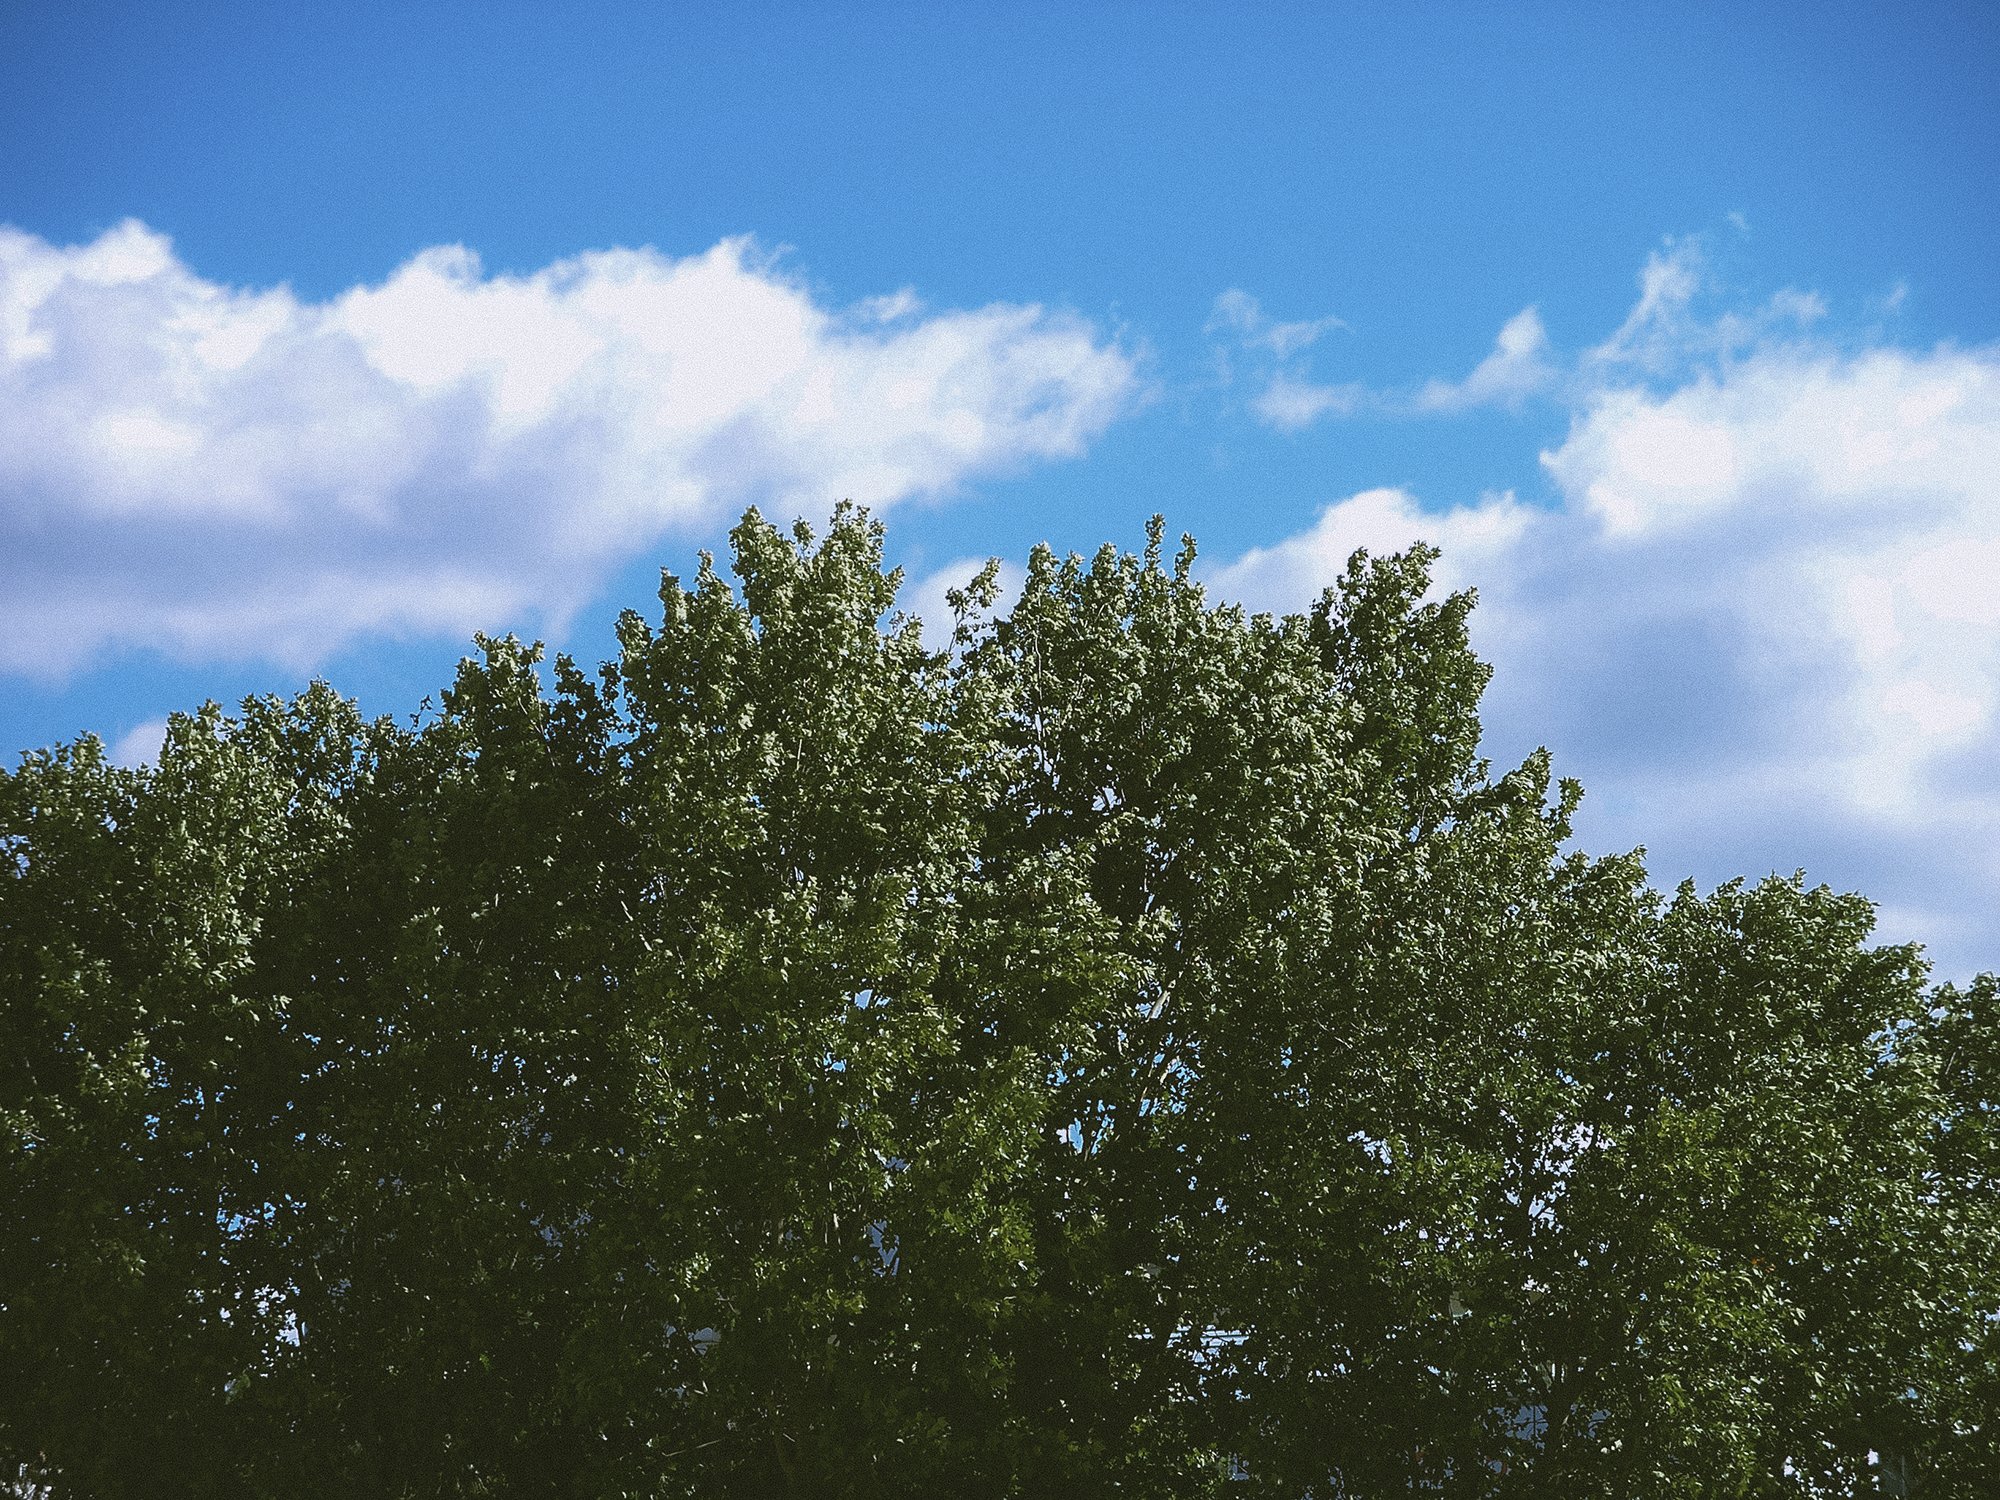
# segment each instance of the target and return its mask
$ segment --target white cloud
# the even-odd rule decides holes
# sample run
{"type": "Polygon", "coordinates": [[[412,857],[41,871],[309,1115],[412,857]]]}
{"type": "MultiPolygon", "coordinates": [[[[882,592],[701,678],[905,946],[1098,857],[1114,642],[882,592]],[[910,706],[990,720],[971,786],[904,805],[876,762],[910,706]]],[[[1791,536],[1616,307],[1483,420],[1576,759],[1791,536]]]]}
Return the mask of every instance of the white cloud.
{"type": "Polygon", "coordinates": [[[1640,296],[1617,331],[1589,353],[1591,361],[1602,364],[1634,364],[1649,367],[1662,366],[1685,354],[1691,337],[1686,315],[1700,287],[1700,253],[1696,240],[1669,241],[1665,250],[1651,253],[1639,276],[1640,296]]]}
{"type": "MultiPolygon", "coordinates": [[[[1535,307],[1524,308],[1501,327],[1493,350],[1461,381],[1433,379],[1414,390],[1371,390],[1357,383],[1326,383],[1311,379],[1303,353],[1330,330],[1349,326],[1337,318],[1287,323],[1270,320],[1255,297],[1232,288],[1218,297],[1204,331],[1232,335],[1237,352],[1247,355],[1261,387],[1248,401],[1249,410],[1262,424],[1283,432],[1298,432],[1325,418],[1367,414],[1401,416],[1445,414],[1491,405],[1514,406],[1549,389],[1558,379],[1544,326],[1535,307]]],[[[1237,374],[1229,350],[1218,346],[1217,359],[1226,384],[1237,374]]]]}
{"type": "Polygon", "coordinates": [[[1266,425],[1285,432],[1301,430],[1327,415],[1347,415],[1366,395],[1358,385],[1324,385],[1279,372],[1271,376],[1267,385],[1250,402],[1251,411],[1266,425]]]}
{"type": "Polygon", "coordinates": [[[1697,305],[1717,291],[1706,269],[1702,240],[1696,236],[1667,241],[1665,248],[1650,255],[1638,278],[1640,296],[1617,331],[1583,356],[1575,391],[1586,398],[1604,383],[1641,377],[1684,377],[1707,361],[1723,360],[1791,338],[1827,316],[1827,305],[1819,293],[1783,287],[1759,306],[1702,316],[1697,305]]]}
{"type": "Polygon", "coordinates": [[[1265,606],[1303,606],[1337,574],[1353,544],[1386,550],[1421,536],[1444,547],[1447,585],[1478,584],[1477,643],[1497,667],[1486,715],[1490,745],[1508,759],[1546,742],[1589,792],[1579,832],[1596,849],[1648,844],[1657,877],[1712,879],[1796,868],[1880,900],[1886,935],[1927,941],[1949,973],[2000,965],[2000,549],[2000,349],[1845,348],[1807,332],[1826,312],[1817,299],[1795,292],[1745,313],[1699,318],[1690,309],[1698,282],[1687,256],[1655,257],[1624,327],[1581,362],[1569,435],[1543,458],[1554,503],[1529,509],[1507,494],[1432,514],[1398,491],[1370,491],[1329,507],[1309,530],[1216,571],[1220,590],[1265,606]]]}
{"type": "Polygon", "coordinates": [[[155,763],[163,746],[168,728],[167,719],[160,717],[141,722],[119,737],[109,750],[110,759],[117,764],[129,768],[134,768],[155,763]]]}
{"type": "Polygon", "coordinates": [[[1757,753],[1862,815],[1908,821],[1948,815],[2000,820],[2000,798],[1949,791],[1947,767],[1957,754],[2000,747],[2000,395],[2000,354],[1943,349],[1923,354],[1881,349],[1851,356],[1775,350],[1664,395],[1605,393],[1578,417],[1567,440],[1544,460],[1564,497],[1569,522],[1603,567],[1662,597],[1699,569],[1700,585],[1686,612],[1728,622],[1738,659],[1786,675],[1775,690],[1797,698],[1787,744],[1757,753]]]}
{"type": "Polygon", "coordinates": [[[1419,410],[1445,412],[1492,404],[1517,405],[1528,396],[1542,392],[1556,379],[1556,372],[1548,357],[1548,338],[1537,310],[1529,306],[1502,326],[1493,351],[1459,384],[1432,380],[1419,391],[1415,404],[1419,410]]]}
{"type": "MultiPolygon", "coordinates": [[[[1303,353],[1330,331],[1349,327],[1341,318],[1330,316],[1304,321],[1282,322],[1271,320],[1255,297],[1235,287],[1218,296],[1203,332],[1231,335],[1238,351],[1248,355],[1262,387],[1247,405],[1259,422],[1283,432],[1298,431],[1329,415],[1346,415],[1369,396],[1361,386],[1352,384],[1333,385],[1316,382],[1308,375],[1303,353]]],[[[1217,357],[1225,385],[1235,377],[1233,363],[1226,348],[1217,348],[1217,357]]]]}
{"type": "Polygon", "coordinates": [[[74,248],[0,228],[0,670],[60,673],[113,646],[253,655],[309,664],[361,631],[449,631],[518,622],[527,609],[557,620],[587,597],[606,569],[677,525],[704,522],[747,502],[813,512],[844,496],[881,508],[1027,462],[1075,456],[1135,399],[1134,358],[1074,316],[1018,304],[926,314],[907,290],[844,311],[825,306],[741,239],[682,260],[639,249],[584,254],[525,276],[485,275],[471,252],[453,246],[423,251],[385,280],[321,302],[210,283],[177,259],[165,237],[131,222],[74,248]]]}
{"type": "Polygon", "coordinates": [[[1331,315],[1312,320],[1285,322],[1274,321],[1265,314],[1258,299],[1239,289],[1231,288],[1217,297],[1205,332],[1233,331],[1246,347],[1266,349],[1280,359],[1287,359],[1315,343],[1326,333],[1349,327],[1342,319],[1331,315]]]}
{"type": "Polygon", "coordinates": [[[1210,585],[1223,596],[1272,613],[1304,607],[1340,575],[1353,551],[1364,548],[1376,556],[1404,550],[1417,541],[1429,541],[1443,552],[1434,576],[1440,586],[1451,590],[1473,584],[1488,566],[1503,564],[1534,520],[1534,513],[1519,504],[1511,493],[1484,496],[1479,504],[1439,513],[1425,512],[1411,495],[1396,488],[1368,490],[1323,508],[1314,526],[1269,548],[1257,548],[1208,573],[1210,585]]]}

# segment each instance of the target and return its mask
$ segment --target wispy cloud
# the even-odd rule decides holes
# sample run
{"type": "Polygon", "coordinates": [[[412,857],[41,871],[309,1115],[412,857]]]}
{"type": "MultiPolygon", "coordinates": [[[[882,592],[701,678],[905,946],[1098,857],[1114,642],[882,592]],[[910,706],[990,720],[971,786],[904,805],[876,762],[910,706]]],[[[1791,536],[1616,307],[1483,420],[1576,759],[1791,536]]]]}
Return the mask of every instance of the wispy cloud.
{"type": "Polygon", "coordinates": [[[1560,388],[1573,413],[1567,438],[1542,455],[1552,503],[1529,507],[1507,494],[1436,512],[1397,491],[1369,491],[1329,506],[1305,532],[1215,571],[1218,588],[1262,606],[1301,605],[1329,581],[1355,545],[1383,551],[1425,537],[1445,548],[1446,586],[1479,586],[1478,638],[1498,669],[1486,716],[1492,743],[1513,754],[1546,740],[1591,792],[1582,829],[1599,848],[1649,842],[1659,871],[1704,876],[1796,867],[1868,890],[1886,904],[1894,935],[1926,938],[1949,966],[2000,965],[1990,933],[2000,894],[2000,349],[1872,347],[1816,330],[1829,315],[1820,299],[1797,293],[1701,315],[1699,262],[1672,248],[1648,264],[1633,311],[1560,388]]]}
{"type": "Polygon", "coordinates": [[[362,631],[452,632],[575,608],[609,568],[663,533],[752,501],[813,511],[844,495],[881,508],[1027,463],[1075,456],[1136,398],[1135,358],[1081,318],[1026,304],[926,313],[908,291],[843,309],[826,306],[744,239],[681,260],[642,249],[585,254],[525,276],[487,275],[467,249],[427,249],[383,281],[314,303],[281,288],[241,290],[204,279],[146,226],[131,223],[69,248],[0,228],[0,670],[61,673],[114,646],[314,661],[362,631]]]}
{"type": "Polygon", "coordinates": [[[1285,322],[1272,320],[1264,312],[1258,299],[1239,289],[1231,288],[1217,298],[1204,331],[1209,333],[1226,332],[1234,334],[1245,347],[1266,349],[1280,359],[1288,359],[1314,344],[1328,332],[1347,329],[1348,325],[1340,318],[1328,315],[1317,319],[1285,322]]]}
{"type": "Polygon", "coordinates": [[[1409,416],[1451,413],[1489,405],[1514,406],[1553,387],[1561,377],[1551,359],[1546,332],[1536,308],[1526,308],[1503,324],[1493,349],[1463,380],[1432,379],[1413,391],[1373,389],[1357,382],[1331,383],[1313,379],[1304,353],[1327,332],[1348,327],[1341,319],[1331,317],[1299,322],[1275,322],[1266,316],[1256,298],[1233,288],[1220,296],[1203,331],[1232,340],[1236,359],[1227,346],[1218,350],[1225,379],[1235,380],[1239,361],[1247,364],[1246,379],[1257,388],[1247,401],[1248,408],[1262,424],[1284,432],[1296,432],[1327,418],[1358,415],[1409,416]]]}
{"type": "Polygon", "coordinates": [[[1218,296],[1203,331],[1217,342],[1218,363],[1226,383],[1236,380],[1238,361],[1247,363],[1249,380],[1258,388],[1248,401],[1249,409],[1262,424],[1287,432],[1303,429],[1327,416],[1348,414],[1367,394],[1359,384],[1329,385],[1311,379],[1305,353],[1328,333],[1349,327],[1342,319],[1331,315],[1303,321],[1277,321],[1267,315],[1256,297],[1234,287],[1218,296]]]}
{"type": "Polygon", "coordinates": [[[1369,394],[1358,384],[1329,385],[1298,378],[1281,371],[1271,375],[1261,391],[1250,399],[1250,409],[1264,424],[1282,431],[1299,431],[1328,416],[1349,414],[1369,394]]]}
{"type": "MultiPolygon", "coordinates": [[[[1365,416],[1392,418],[1443,416],[1489,407],[1518,408],[1533,399],[1582,401],[1608,381],[1670,378],[1687,373],[1691,360],[1735,355],[1781,338],[1801,335],[1827,316],[1827,305],[1817,293],[1783,288],[1755,307],[1702,314],[1703,295],[1712,293],[1699,236],[1670,241],[1649,257],[1639,276],[1640,295],[1619,328],[1593,347],[1566,356],[1553,347],[1536,306],[1525,307],[1502,324],[1491,351],[1462,379],[1432,378],[1413,388],[1375,388],[1356,383],[1325,383],[1312,378],[1304,353],[1328,326],[1346,327],[1337,320],[1279,324],[1266,319],[1256,299],[1237,289],[1222,294],[1204,331],[1232,336],[1248,361],[1247,377],[1259,388],[1246,404],[1264,425],[1292,433],[1327,418],[1365,416]]],[[[1239,373],[1224,353],[1223,369],[1231,380],[1239,373]]]]}
{"type": "Polygon", "coordinates": [[[1548,336],[1536,308],[1528,307],[1507,321],[1500,331],[1493,350],[1464,380],[1454,383],[1432,379],[1418,392],[1413,405],[1420,411],[1449,412],[1487,405],[1517,405],[1528,397],[1549,389],[1559,377],[1549,358],[1548,336]]]}
{"type": "Polygon", "coordinates": [[[1640,295],[1617,330],[1587,354],[1586,362],[1601,365],[1636,365],[1646,368],[1661,368],[1686,355],[1698,332],[1688,321],[1688,312],[1700,287],[1698,243],[1692,239],[1669,241],[1665,249],[1651,253],[1639,277],[1640,295]]]}
{"type": "Polygon", "coordinates": [[[1572,382],[1583,399],[1608,380],[1684,376],[1702,360],[1725,359],[1804,334],[1828,315],[1827,305],[1819,293],[1783,287],[1760,304],[1726,305],[1704,312],[1724,295],[1707,271],[1702,239],[1692,236],[1672,240],[1650,255],[1638,278],[1640,295],[1617,331],[1581,356],[1572,382]]]}

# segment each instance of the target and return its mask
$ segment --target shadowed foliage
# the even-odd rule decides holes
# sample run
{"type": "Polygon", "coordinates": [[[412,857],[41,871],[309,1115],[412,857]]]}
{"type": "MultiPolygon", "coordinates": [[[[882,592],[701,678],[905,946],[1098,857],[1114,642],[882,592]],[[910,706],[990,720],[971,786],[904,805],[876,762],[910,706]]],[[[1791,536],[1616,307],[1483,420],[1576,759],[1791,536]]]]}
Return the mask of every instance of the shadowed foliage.
{"type": "Polygon", "coordinates": [[[1181,554],[1034,555],[1020,599],[1000,612],[993,569],[960,594],[953,647],[936,653],[896,608],[878,526],[844,509],[823,538],[746,517],[732,535],[734,577],[664,578],[657,617],[623,616],[619,656],[592,676],[512,640],[485,639],[432,711],[371,723],[329,688],[174,718],[156,767],[118,768],[92,739],[25,756],[0,796],[0,1463],[61,1497],[177,1496],[1576,1496],[1990,1496],[1999,1482],[2000,992],[1931,986],[1915,950],[1870,947],[1871,906],[1791,879],[1656,896],[1636,855],[1591,859],[1569,847],[1578,792],[1539,755],[1499,776],[1477,754],[1484,667],[1467,648],[1468,595],[1431,600],[1427,551],[1353,563],[1310,615],[1273,618],[1209,604],[1181,554]]]}

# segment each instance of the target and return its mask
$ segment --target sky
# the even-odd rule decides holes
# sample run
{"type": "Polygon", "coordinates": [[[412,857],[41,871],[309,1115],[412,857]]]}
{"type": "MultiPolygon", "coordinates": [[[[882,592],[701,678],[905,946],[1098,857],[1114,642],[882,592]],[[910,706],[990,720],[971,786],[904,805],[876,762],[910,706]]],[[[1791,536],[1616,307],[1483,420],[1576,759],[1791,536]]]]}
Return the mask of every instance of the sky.
{"type": "Polygon", "coordinates": [[[1266,610],[1306,608],[1358,547],[1441,546],[1440,587],[1477,589],[1474,643],[1495,667],[1483,722],[1497,764],[1544,745],[1587,790],[1576,839],[1594,853],[1644,846],[1658,886],[1793,872],[1874,898],[1884,939],[1923,942],[1945,978],[2000,967],[2000,79],[2000,10],[1981,5],[384,5],[0,4],[0,757],[94,733],[131,763],[155,753],[167,713],[328,679],[372,712],[409,713],[447,680],[475,630],[532,635],[590,661],[612,652],[611,620],[724,539],[741,509],[820,517],[843,496],[882,514],[913,605],[927,612],[984,557],[1139,544],[1151,513],[1198,537],[1212,594],[1266,610]]]}

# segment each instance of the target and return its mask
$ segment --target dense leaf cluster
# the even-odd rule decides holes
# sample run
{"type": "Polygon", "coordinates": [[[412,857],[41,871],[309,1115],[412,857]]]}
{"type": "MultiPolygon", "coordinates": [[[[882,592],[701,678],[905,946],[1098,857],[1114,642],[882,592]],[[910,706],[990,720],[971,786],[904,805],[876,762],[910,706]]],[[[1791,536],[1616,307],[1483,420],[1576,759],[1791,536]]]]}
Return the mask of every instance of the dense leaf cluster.
{"type": "Polygon", "coordinates": [[[623,618],[620,656],[594,676],[498,639],[417,722],[366,721],[328,688],[175,718],[156,768],[119,769],[93,739],[31,755],[0,779],[0,1463],[67,1496],[1474,1496],[1637,1497],[1999,1493],[2000,993],[1931,987],[1913,950],[1869,947],[1869,904],[1789,880],[1656,897],[1635,856],[1591,860],[1567,848],[1576,792],[1541,757],[1497,778],[1477,753],[1484,668],[1467,649],[1467,597],[1428,602],[1428,553],[1355,563],[1312,614],[1275,619],[1209,605],[1181,556],[1034,557],[1020,601],[996,620],[991,573],[962,596],[954,650],[934,654],[895,608],[877,527],[844,512],[821,540],[750,515],[733,535],[735,578],[665,579],[657,622],[623,618]]]}

